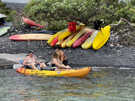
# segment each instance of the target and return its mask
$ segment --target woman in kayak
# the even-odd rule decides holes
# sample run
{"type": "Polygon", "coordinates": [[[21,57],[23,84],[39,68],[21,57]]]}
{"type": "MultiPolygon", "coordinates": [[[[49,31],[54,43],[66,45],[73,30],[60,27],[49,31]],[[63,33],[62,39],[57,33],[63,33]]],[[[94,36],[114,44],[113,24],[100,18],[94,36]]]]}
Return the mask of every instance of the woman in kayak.
{"type": "Polygon", "coordinates": [[[46,67],[46,65],[42,62],[37,61],[37,57],[32,53],[34,52],[30,52],[26,57],[23,62],[24,67],[26,68],[38,70],[39,69],[46,67]],[[38,68],[37,69],[37,67],[38,67],[38,68]]]}
{"type": "Polygon", "coordinates": [[[55,69],[70,69],[72,68],[68,65],[67,64],[67,60],[66,56],[65,56],[63,51],[58,49],[56,49],[52,57],[51,63],[53,67],[58,67],[55,69]]]}

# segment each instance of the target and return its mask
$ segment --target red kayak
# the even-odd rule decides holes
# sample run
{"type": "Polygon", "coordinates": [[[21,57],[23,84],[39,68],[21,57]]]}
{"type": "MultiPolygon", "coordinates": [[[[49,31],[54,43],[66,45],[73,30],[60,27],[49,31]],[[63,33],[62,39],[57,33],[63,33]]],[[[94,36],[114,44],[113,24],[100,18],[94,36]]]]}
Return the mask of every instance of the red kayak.
{"type": "Polygon", "coordinates": [[[28,18],[24,17],[22,17],[23,22],[31,26],[37,26],[41,28],[43,28],[45,27],[41,25],[36,23],[36,22],[33,21],[28,18]]]}
{"type": "Polygon", "coordinates": [[[93,31],[86,33],[81,37],[77,40],[76,39],[75,43],[73,43],[72,47],[75,48],[79,46],[91,35],[93,31]]]}
{"type": "Polygon", "coordinates": [[[53,46],[51,47],[55,46],[58,41],[58,36],[51,42],[50,46],[53,46]]]}

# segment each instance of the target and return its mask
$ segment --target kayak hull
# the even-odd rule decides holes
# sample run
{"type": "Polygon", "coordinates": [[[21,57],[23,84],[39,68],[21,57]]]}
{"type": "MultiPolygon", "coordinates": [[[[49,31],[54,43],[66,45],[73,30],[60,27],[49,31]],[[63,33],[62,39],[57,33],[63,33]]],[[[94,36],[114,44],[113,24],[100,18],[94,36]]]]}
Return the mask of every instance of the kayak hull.
{"type": "Polygon", "coordinates": [[[72,69],[66,70],[56,71],[42,70],[38,70],[26,69],[22,67],[21,67],[17,69],[16,70],[16,71],[22,74],[29,75],[45,76],[49,76],[60,77],[77,77],[81,78],[87,76],[90,71],[91,71],[91,67],[86,67],[78,69],[72,69]]]}
{"type": "Polygon", "coordinates": [[[63,48],[67,47],[66,44],[68,41],[72,40],[72,39],[76,34],[76,33],[71,35],[61,43],[61,47],[63,48]]]}
{"type": "Polygon", "coordinates": [[[2,26],[4,27],[0,27],[0,36],[2,36],[6,34],[10,28],[10,26],[2,26]]]}
{"type": "Polygon", "coordinates": [[[61,34],[67,31],[67,29],[65,29],[63,30],[58,32],[49,38],[47,42],[50,46],[51,44],[55,38],[59,36],[61,34]]]}
{"type": "Polygon", "coordinates": [[[53,35],[47,34],[20,34],[18,35],[13,35],[8,38],[11,40],[23,41],[28,40],[47,40],[53,35]]]}
{"type": "Polygon", "coordinates": [[[73,37],[71,41],[70,39],[66,44],[67,47],[71,47],[75,41],[79,39],[79,38],[85,33],[87,32],[83,29],[73,37]]]}
{"type": "Polygon", "coordinates": [[[81,46],[83,49],[87,49],[91,47],[94,39],[95,39],[96,35],[99,33],[96,29],[95,33],[94,31],[91,36],[86,40],[85,41],[81,46]]]}
{"type": "Polygon", "coordinates": [[[72,47],[75,48],[79,46],[87,39],[88,39],[88,37],[92,34],[92,30],[91,32],[86,33],[81,37],[77,40],[76,39],[75,44],[74,42],[72,47]]]}
{"type": "Polygon", "coordinates": [[[23,22],[31,26],[37,26],[38,27],[43,28],[45,27],[41,25],[36,23],[36,22],[28,18],[24,17],[22,17],[23,22]]]}
{"type": "Polygon", "coordinates": [[[109,24],[107,27],[106,25],[103,29],[102,27],[101,30],[97,35],[94,40],[92,44],[93,49],[96,50],[97,50],[104,46],[104,45],[108,40],[110,36],[110,30],[111,28],[109,24]]]}
{"type": "Polygon", "coordinates": [[[51,47],[55,46],[58,41],[58,37],[57,37],[51,42],[50,46],[53,46],[51,47]]]}
{"type": "MultiPolygon", "coordinates": [[[[75,32],[73,33],[68,30],[66,30],[66,31],[60,34],[58,38],[58,40],[63,40],[72,34],[76,33],[75,32]]],[[[76,31],[79,31],[81,28],[81,26],[76,26],[76,31]]]]}

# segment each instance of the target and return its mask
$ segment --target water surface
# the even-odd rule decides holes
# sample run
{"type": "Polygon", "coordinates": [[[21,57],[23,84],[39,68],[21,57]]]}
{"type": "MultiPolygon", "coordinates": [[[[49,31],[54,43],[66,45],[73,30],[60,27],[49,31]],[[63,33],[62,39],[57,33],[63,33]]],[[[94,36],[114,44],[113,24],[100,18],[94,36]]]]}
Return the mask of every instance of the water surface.
{"type": "Polygon", "coordinates": [[[133,69],[116,69],[111,68],[107,69],[108,68],[101,69],[97,68],[99,69],[93,69],[93,70],[87,77],[82,79],[78,78],[74,78],[54,77],[43,77],[29,76],[25,76],[21,74],[14,72],[16,71],[11,69],[5,70],[0,70],[0,101],[134,101],[135,97],[135,70],[133,69]]]}

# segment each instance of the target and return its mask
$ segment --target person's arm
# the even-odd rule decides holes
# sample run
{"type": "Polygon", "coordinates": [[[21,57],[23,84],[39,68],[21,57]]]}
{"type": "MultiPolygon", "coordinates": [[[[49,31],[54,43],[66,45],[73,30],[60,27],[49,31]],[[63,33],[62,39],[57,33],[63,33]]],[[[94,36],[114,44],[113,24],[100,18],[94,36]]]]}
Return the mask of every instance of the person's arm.
{"type": "Polygon", "coordinates": [[[54,64],[59,68],[62,69],[64,68],[65,69],[68,67],[63,64],[58,63],[57,60],[58,59],[53,59],[52,62],[54,64]]]}
{"type": "Polygon", "coordinates": [[[66,60],[67,60],[67,58],[64,54],[61,58],[61,60],[62,62],[66,60]]]}
{"type": "Polygon", "coordinates": [[[33,57],[35,61],[34,63],[37,64],[41,63],[39,62],[38,59],[36,55],[33,55],[33,57]]]}
{"type": "Polygon", "coordinates": [[[23,62],[23,65],[28,65],[27,61],[28,59],[27,58],[29,57],[26,57],[23,62]]]}

